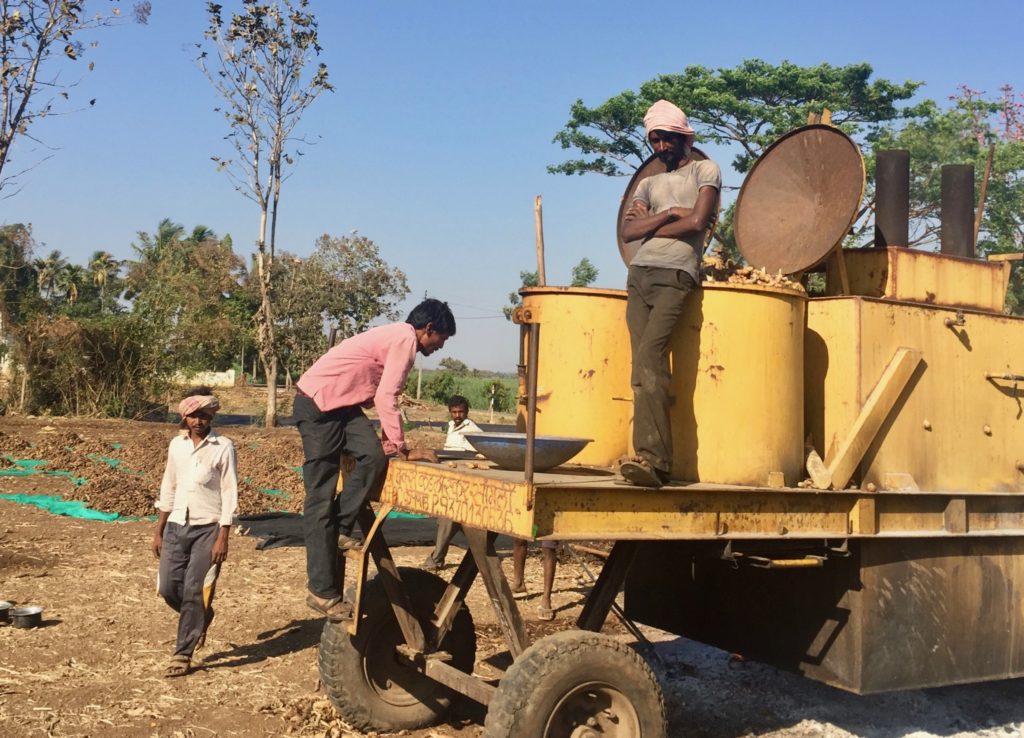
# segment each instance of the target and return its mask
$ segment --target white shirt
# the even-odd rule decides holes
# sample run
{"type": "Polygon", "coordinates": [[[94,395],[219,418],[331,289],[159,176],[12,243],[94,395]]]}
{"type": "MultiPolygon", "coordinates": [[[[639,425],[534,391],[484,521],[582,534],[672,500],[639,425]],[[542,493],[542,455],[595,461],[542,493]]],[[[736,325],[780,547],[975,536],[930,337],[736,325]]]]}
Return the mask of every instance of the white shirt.
{"type": "Polygon", "coordinates": [[[181,525],[200,525],[219,522],[220,526],[229,526],[237,509],[238,488],[235,449],[232,441],[213,430],[198,446],[194,445],[186,429],[169,443],[167,462],[156,507],[159,511],[171,513],[168,520],[181,525]]]}
{"type": "Polygon", "coordinates": [[[448,420],[448,430],[444,448],[446,450],[453,450],[476,451],[470,443],[464,436],[465,433],[478,433],[483,431],[471,420],[467,418],[457,425],[453,420],[448,420]]]}

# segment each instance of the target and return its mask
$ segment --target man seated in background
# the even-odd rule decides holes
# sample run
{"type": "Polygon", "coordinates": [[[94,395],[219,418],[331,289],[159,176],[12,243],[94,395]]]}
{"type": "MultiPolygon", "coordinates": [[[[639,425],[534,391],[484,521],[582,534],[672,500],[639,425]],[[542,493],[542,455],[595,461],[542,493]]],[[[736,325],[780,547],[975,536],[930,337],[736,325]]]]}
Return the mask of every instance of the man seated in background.
{"type": "MultiPolygon", "coordinates": [[[[449,399],[448,406],[450,417],[444,451],[476,451],[467,439],[464,434],[481,432],[480,428],[468,417],[469,406],[466,398],[460,395],[454,395],[449,399]]],[[[444,569],[446,556],[452,539],[461,526],[450,519],[438,517],[435,549],[424,561],[423,568],[433,571],[444,569]]]]}

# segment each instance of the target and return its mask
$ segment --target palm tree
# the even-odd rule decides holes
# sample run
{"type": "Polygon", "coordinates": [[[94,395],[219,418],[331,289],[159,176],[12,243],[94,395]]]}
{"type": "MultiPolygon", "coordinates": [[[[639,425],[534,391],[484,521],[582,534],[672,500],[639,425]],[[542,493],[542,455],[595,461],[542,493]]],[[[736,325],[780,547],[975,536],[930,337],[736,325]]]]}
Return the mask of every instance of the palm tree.
{"type": "Polygon", "coordinates": [[[216,241],[217,239],[216,233],[210,228],[204,225],[199,224],[194,227],[187,240],[197,244],[209,241],[216,241]]]}
{"type": "Polygon", "coordinates": [[[133,243],[131,246],[138,256],[137,260],[128,262],[126,298],[133,299],[138,296],[140,288],[160,266],[169,253],[173,255],[176,251],[172,248],[180,243],[185,230],[183,225],[174,222],[169,218],[164,218],[159,222],[153,235],[143,231],[138,232],[139,245],[133,243]]]}
{"type": "Polygon", "coordinates": [[[69,304],[73,305],[77,301],[79,294],[79,286],[84,284],[86,280],[86,269],[79,265],[65,263],[56,276],[55,283],[57,290],[62,294],[69,304]]]}
{"type": "Polygon", "coordinates": [[[95,251],[88,263],[88,270],[91,275],[93,284],[100,289],[100,311],[102,314],[105,298],[106,287],[115,281],[123,264],[107,251],[95,251]]]}
{"type": "Polygon", "coordinates": [[[168,218],[164,218],[159,223],[155,235],[155,246],[159,255],[167,248],[176,242],[180,241],[185,231],[184,226],[174,222],[168,218]]]}
{"type": "Polygon", "coordinates": [[[49,300],[57,286],[58,275],[67,265],[67,261],[58,250],[52,250],[48,256],[42,259],[36,259],[33,264],[36,270],[39,289],[44,292],[44,298],[49,300]]]}

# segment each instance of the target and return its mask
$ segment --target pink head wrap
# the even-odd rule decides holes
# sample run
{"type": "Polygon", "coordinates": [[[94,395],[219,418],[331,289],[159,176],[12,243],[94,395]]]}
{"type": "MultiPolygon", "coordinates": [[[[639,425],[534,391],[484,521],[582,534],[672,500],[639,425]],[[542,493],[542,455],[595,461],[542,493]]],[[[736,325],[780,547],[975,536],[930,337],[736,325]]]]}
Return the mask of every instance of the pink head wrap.
{"type": "Polygon", "coordinates": [[[216,412],[220,407],[219,401],[215,396],[209,395],[192,395],[183,399],[179,404],[178,409],[182,418],[195,412],[202,409],[206,409],[212,412],[216,412]]]}
{"type": "Polygon", "coordinates": [[[689,124],[686,114],[674,104],[663,99],[654,103],[645,114],[644,121],[645,128],[648,135],[654,130],[668,131],[690,136],[694,135],[695,131],[689,124]]]}

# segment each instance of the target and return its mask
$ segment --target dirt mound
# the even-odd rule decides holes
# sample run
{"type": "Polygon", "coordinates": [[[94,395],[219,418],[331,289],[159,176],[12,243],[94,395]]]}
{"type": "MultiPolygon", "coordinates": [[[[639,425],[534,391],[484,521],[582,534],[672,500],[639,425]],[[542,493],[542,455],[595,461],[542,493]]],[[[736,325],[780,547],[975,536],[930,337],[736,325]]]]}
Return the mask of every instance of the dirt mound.
{"type": "Polygon", "coordinates": [[[8,454],[14,458],[24,458],[24,454],[32,447],[29,443],[21,438],[16,436],[10,435],[0,431],[0,454],[8,454]]]}
{"type": "Polygon", "coordinates": [[[109,512],[116,512],[122,516],[135,517],[142,517],[154,514],[154,506],[157,492],[151,483],[141,477],[117,472],[111,468],[111,473],[101,473],[74,491],[73,496],[86,502],[91,508],[109,512]]]}
{"type": "MultiPolygon", "coordinates": [[[[49,419],[26,423],[20,436],[0,433],[0,452],[18,459],[27,458],[47,461],[41,470],[66,472],[85,482],[76,486],[68,484],[62,496],[85,501],[94,509],[129,516],[153,516],[166,463],[168,444],[178,431],[174,425],[166,424],[49,419]],[[66,426],[76,422],[74,429],[66,426]]],[[[226,426],[217,428],[218,432],[232,440],[236,447],[239,478],[239,514],[255,514],[275,511],[302,512],[304,497],[301,469],[303,454],[299,433],[291,427],[269,429],[255,426],[226,426]]],[[[434,426],[409,429],[407,439],[410,446],[421,448],[441,448],[445,433],[434,426]]],[[[11,465],[0,457],[0,466],[11,465]]]]}

